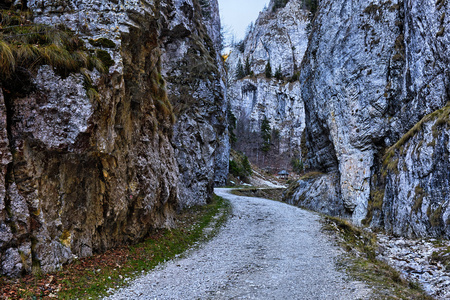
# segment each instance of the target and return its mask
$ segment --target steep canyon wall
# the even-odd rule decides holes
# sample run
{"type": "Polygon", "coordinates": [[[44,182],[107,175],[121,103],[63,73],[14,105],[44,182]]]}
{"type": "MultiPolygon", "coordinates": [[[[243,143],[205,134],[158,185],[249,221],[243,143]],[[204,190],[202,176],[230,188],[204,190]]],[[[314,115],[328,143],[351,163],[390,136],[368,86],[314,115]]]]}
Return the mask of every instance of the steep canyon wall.
{"type": "Polygon", "coordinates": [[[244,40],[234,48],[227,59],[228,71],[228,97],[230,105],[230,109],[237,119],[236,133],[237,141],[234,146],[248,156],[250,160],[263,168],[268,168],[274,171],[289,168],[291,159],[301,157],[299,151],[302,134],[305,126],[304,107],[301,96],[300,83],[291,78],[297,76],[302,59],[308,45],[307,30],[310,19],[309,11],[302,8],[301,1],[291,0],[286,6],[275,10],[273,0],[265,11],[261,12],[254,25],[250,28],[244,40]],[[262,121],[266,118],[269,122],[272,132],[271,150],[266,154],[261,150],[261,139],[260,135],[262,121]],[[248,62],[251,73],[242,78],[238,78],[237,74],[239,64],[244,65],[248,62]],[[281,78],[266,78],[265,73],[265,67],[270,62],[273,76],[277,70],[281,70],[281,78]]]}
{"type": "Polygon", "coordinates": [[[76,1],[32,1],[26,2],[34,16],[34,22],[51,25],[64,24],[85,41],[86,51],[103,54],[111,63],[107,74],[86,70],[89,76],[73,73],[62,76],[49,66],[42,66],[32,78],[29,92],[3,90],[0,94],[1,151],[0,210],[0,271],[9,276],[17,276],[25,272],[50,272],[76,257],[84,257],[120,244],[139,241],[155,228],[170,226],[177,210],[190,205],[206,203],[210,198],[214,182],[223,183],[228,169],[228,149],[224,88],[220,58],[217,51],[220,39],[217,1],[133,1],[102,1],[98,0],[76,1]],[[203,68],[200,58],[208,63],[205,70],[195,68],[203,68]],[[94,97],[89,97],[90,87],[95,90],[94,97]],[[179,104],[190,100],[185,108],[179,104]],[[205,77],[197,77],[204,71],[205,77]]]}
{"type": "Polygon", "coordinates": [[[449,99],[449,5],[447,1],[319,1],[319,9],[314,19],[308,47],[301,68],[300,79],[306,114],[307,167],[316,171],[315,175],[300,181],[291,188],[288,201],[314,209],[350,217],[356,223],[361,223],[384,229],[397,235],[450,237],[449,179],[448,173],[449,153],[449,119],[447,103],[449,99]],[[323,201],[328,203],[324,209],[323,201]]]}

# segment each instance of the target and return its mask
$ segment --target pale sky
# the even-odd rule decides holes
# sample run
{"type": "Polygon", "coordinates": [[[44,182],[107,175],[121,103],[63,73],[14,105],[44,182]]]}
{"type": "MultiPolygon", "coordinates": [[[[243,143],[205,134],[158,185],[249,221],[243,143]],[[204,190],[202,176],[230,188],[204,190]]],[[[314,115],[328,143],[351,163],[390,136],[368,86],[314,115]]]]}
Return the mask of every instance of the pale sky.
{"type": "Polygon", "coordinates": [[[224,28],[233,32],[238,42],[244,38],[246,29],[251,22],[255,22],[259,14],[259,12],[263,10],[264,6],[269,4],[269,0],[218,0],[219,4],[221,19],[221,23],[224,28]]]}

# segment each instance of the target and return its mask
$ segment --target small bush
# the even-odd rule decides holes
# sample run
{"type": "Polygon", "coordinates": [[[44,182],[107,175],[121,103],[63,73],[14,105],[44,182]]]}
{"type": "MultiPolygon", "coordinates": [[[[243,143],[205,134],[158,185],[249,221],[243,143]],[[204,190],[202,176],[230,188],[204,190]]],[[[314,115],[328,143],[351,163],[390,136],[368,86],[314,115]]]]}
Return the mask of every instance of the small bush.
{"type": "Polygon", "coordinates": [[[300,174],[302,173],[304,169],[303,162],[301,159],[297,158],[292,158],[291,163],[291,167],[292,167],[294,172],[298,174],[300,174]]]}
{"type": "Polygon", "coordinates": [[[300,74],[301,73],[297,72],[293,74],[289,81],[291,82],[291,83],[299,80],[300,74]]]}
{"type": "Polygon", "coordinates": [[[251,176],[253,172],[252,168],[247,156],[243,154],[241,154],[236,158],[229,161],[229,173],[235,177],[239,177],[240,179],[244,180],[251,176]]]}
{"type": "Polygon", "coordinates": [[[274,76],[277,80],[281,80],[283,77],[281,66],[280,64],[276,71],[274,76]]]}
{"type": "Polygon", "coordinates": [[[272,78],[272,70],[270,60],[269,60],[266,65],[265,68],[265,74],[266,78],[272,78]]]}

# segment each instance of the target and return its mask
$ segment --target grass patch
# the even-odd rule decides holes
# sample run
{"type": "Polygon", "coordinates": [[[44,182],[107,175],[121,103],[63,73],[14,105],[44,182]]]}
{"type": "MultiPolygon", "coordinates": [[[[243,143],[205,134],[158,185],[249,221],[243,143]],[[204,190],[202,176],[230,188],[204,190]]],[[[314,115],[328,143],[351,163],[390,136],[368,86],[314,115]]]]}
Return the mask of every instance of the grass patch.
{"type": "Polygon", "coordinates": [[[450,125],[450,106],[447,104],[446,106],[429,114],[424,117],[417,123],[404,135],[399,139],[399,141],[387,150],[385,155],[383,158],[385,166],[394,155],[396,151],[406,144],[409,140],[411,138],[422,129],[424,124],[431,121],[436,121],[433,127],[433,136],[436,138],[438,135],[438,128],[442,125],[446,124],[450,125]]]}
{"type": "Polygon", "coordinates": [[[412,208],[412,212],[418,213],[421,209],[422,208],[423,200],[426,194],[423,189],[423,188],[418,185],[415,188],[415,200],[414,204],[412,208]]]}
{"type": "Polygon", "coordinates": [[[439,262],[442,263],[446,270],[446,271],[450,271],[450,247],[446,247],[446,248],[433,252],[431,257],[430,261],[435,263],[439,262]]]}
{"type": "Polygon", "coordinates": [[[347,221],[333,217],[325,217],[323,221],[323,230],[337,236],[338,243],[346,250],[347,255],[343,255],[338,263],[339,268],[343,269],[353,278],[357,280],[362,281],[373,287],[373,299],[434,299],[430,296],[426,295],[417,282],[409,282],[402,277],[398,271],[391,267],[386,263],[376,259],[376,255],[378,248],[376,237],[373,233],[367,232],[360,228],[354,226],[347,221]]]}
{"type": "Polygon", "coordinates": [[[51,65],[60,75],[66,75],[72,72],[79,72],[81,68],[87,68],[91,69],[95,66],[100,72],[105,72],[105,67],[100,65],[96,62],[97,58],[89,54],[82,40],[73,32],[60,24],[53,26],[41,24],[34,24],[32,14],[27,10],[23,11],[9,10],[0,10],[0,80],[4,81],[9,80],[16,80],[16,77],[23,75],[24,70],[31,73],[35,72],[41,65],[51,65]]]}
{"type": "Polygon", "coordinates": [[[286,202],[293,197],[298,188],[299,188],[300,184],[298,181],[294,181],[294,182],[290,184],[286,191],[284,198],[285,203],[286,202]]]}
{"type": "Polygon", "coordinates": [[[306,180],[315,179],[324,175],[324,173],[317,171],[311,171],[306,173],[300,177],[300,180],[306,180]]]}
{"type": "Polygon", "coordinates": [[[257,188],[249,188],[245,189],[236,189],[232,191],[232,194],[240,196],[252,197],[263,198],[278,201],[282,201],[282,197],[283,193],[285,190],[285,188],[265,188],[261,189],[257,188]]]}
{"type": "Polygon", "coordinates": [[[58,299],[96,299],[105,296],[108,289],[126,285],[128,281],[152,269],[161,263],[180,256],[199,242],[203,242],[213,237],[218,231],[227,218],[231,209],[229,202],[215,195],[213,202],[205,206],[191,208],[184,211],[176,218],[176,229],[165,229],[157,230],[143,242],[132,246],[124,246],[87,258],[78,260],[68,265],[64,266],[63,270],[52,274],[37,276],[28,275],[18,280],[11,280],[5,277],[0,277],[0,298],[11,299],[39,299],[44,298],[48,299],[53,296],[58,296],[58,299]]]}

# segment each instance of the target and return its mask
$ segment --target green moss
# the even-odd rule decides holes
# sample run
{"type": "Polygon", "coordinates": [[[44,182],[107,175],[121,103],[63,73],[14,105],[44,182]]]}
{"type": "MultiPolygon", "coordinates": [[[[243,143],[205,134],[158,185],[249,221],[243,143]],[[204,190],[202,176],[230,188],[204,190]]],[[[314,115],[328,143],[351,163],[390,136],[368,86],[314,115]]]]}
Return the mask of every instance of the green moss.
{"type": "MultiPolygon", "coordinates": [[[[363,221],[362,219],[362,224],[366,226],[369,226],[373,219],[374,212],[377,211],[381,211],[383,204],[384,200],[385,190],[384,186],[375,186],[371,189],[370,196],[368,203],[368,208],[366,217],[363,221]]],[[[372,179],[373,182],[377,182],[377,180],[376,175],[373,176],[376,177],[372,179]]]]}
{"type": "Polygon", "coordinates": [[[38,277],[42,276],[43,273],[42,272],[39,260],[35,259],[33,259],[32,262],[32,275],[38,277]]]}
{"type": "Polygon", "coordinates": [[[388,159],[384,161],[385,166],[387,170],[394,172],[395,174],[399,174],[398,163],[399,165],[399,158],[394,158],[396,159],[388,159]]]}
{"type": "Polygon", "coordinates": [[[294,194],[299,187],[301,185],[297,182],[299,181],[294,181],[294,182],[290,184],[286,191],[284,195],[283,201],[286,201],[293,198],[294,194]]]}
{"type": "Polygon", "coordinates": [[[304,174],[304,175],[300,177],[300,180],[306,180],[315,179],[324,175],[324,173],[317,171],[311,171],[304,174]]]}
{"type": "Polygon", "coordinates": [[[95,101],[100,102],[100,95],[99,95],[97,87],[93,85],[93,82],[87,70],[82,69],[81,72],[81,73],[83,76],[83,84],[84,88],[86,91],[86,95],[90,100],[94,102],[95,101]]]}
{"type": "Polygon", "coordinates": [[[417,185],[415,189],[415,197],[414,204],[412,208],[412,212],[418,213],[420,210],[422,206],[424,197],[426,195],[423,189],[423,188],[418,185],[417,185]]]}
{"type": "Polygon", "coordinates": [[[96,51],[96,55],[100,60],[103,64],[108,71],[109,69],[109,68],[115,64],[114,60],[112,59],[110,54],[107,51],[99,49],[97,50],[96,51]]]}
{"type": "Polygon", "coordinates": [[[301,145],[300,143],[301,151],[301,156],[303,161],[305,161],[307,159],[308,153],[308,149],[306,145],[306,131],[305,129],[302,133],[301,138],[301,145]]]}
{"type": "Polygon", "coordinates": [[[99,38],[97,39],[89,39],[89,42],[92,46],[97,47],[111,48],[115,48],[116,46],[116,45],[112,40],[105,38],[99,38]]]}
{"type": "Polygon", "coordinates": [[[372,191],[371,192],[372,204],[372,208],[375,209],[381,210],[382,208],[385,191],[384,189],[376,189],[372,191]]]}
{"type": "Polygon", "coordinates": [[[443,222],[442,217],[443,211],[443,207],[441,204],[437,209],[433,209],[431,204],[430,204],[427,210],[427,215],[429,219],[431,226],[436,227],[441,226],[443,222]]]}
{"type": "MultiPolygon", "coordinates": [[[[445,247],[442,249],[440,249],[432,253],[430,260],[432,263],[436,263],[439,262],[444,266],[446,271],[450,271],[450,247],[445,247]]],[[[437,245],[441,247],[443,246],[441,245],[437,245]]]]}

